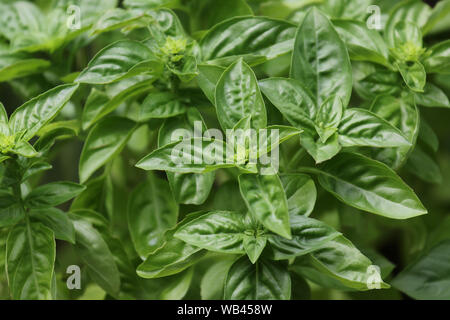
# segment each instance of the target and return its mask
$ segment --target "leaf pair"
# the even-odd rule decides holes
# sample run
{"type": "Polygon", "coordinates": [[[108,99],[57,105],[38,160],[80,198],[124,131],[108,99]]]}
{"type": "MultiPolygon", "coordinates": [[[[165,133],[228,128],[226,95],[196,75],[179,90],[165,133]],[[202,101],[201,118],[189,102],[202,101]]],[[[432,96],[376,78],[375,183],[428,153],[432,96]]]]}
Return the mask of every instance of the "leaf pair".
{"type": "Polygon", "coordinates": [[[62,85],[46,92],[30,100],[15,110],[8,120],[6,112],[2,104],[0,104],[0,151],[3,153],[12,152],[27,157],[33,157],[37,155],[36,150],[27,142],[37,134],[39,130],[52,120],[62,109],[70,99],[79,86],[77,85],[62,85]]]}
{"type": "Polygon", "coordinates": [[[321,107],[317,108],[313,98],[300,82],[294,79],[270,78],[260,81],[260,86],[263,92],[293,126],[305,130],[300,139],[301,144],[318,163],[328,160],[337,154],[342,147],[359,146],[382,147],[408,146],[410,143],[397,128],[373,113],[364,109],[357,108],[345,109],[339,97],[333,96],[325,100],[321,107]],[[319,136],[319,140],[314,139],[317,133],[319,136]]]}

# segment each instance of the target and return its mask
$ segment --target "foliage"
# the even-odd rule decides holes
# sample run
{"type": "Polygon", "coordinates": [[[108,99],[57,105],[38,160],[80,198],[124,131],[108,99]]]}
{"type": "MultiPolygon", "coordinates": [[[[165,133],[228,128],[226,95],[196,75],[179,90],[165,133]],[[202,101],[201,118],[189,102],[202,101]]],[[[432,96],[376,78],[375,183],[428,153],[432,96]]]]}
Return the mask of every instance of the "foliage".
{"type": "Polygon", "coordinates": [[[419,0],[392,1],[350,0],[346,1],[240,0],[98,0],[6,1],[0,5],[0,105],[0,299],[302,299],[306,297],[333,299],[385,298],[450,299],[449,220],[450,149],[448,142],[450,51],[450,1],[444,0],[433,7],[419,0]],[[69,290],[69,265],[81,267],[81,288],[69,290]],[[259,142],[255,145],[246,140],[229,141],[228,132],[251,132],[259,142]],[[372,13],[375,4],[381,16],[372,13]]]}

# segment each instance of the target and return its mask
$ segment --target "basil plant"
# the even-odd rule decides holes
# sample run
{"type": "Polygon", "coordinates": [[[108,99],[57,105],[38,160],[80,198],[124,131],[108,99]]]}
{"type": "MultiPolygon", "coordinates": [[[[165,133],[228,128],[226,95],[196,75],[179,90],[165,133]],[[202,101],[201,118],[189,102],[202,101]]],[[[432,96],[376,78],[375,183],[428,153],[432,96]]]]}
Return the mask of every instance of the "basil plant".
{"type": "Polygon", "coordinates": [[[450,248],[448,120],[450,115],[450,0],[439,1],[434,7],[423,1],[349,0],[345,1],[243,0],[130,0],[87,1],[83,0],[3,1],[0,5],[0,211],[0,299],[227,299],[231,300],[306,299],[450,299],[450,248]]]}

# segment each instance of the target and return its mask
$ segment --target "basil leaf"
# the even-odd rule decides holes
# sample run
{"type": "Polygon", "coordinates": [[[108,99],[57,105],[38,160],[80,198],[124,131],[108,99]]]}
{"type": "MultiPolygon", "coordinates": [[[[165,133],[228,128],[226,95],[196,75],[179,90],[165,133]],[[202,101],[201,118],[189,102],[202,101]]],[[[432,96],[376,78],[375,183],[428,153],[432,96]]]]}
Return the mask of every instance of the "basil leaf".
{"type": "Polygon", "coordinates": [[[423,66],[420,62],[408,62],[404,63],[402,62],[400,63],[394,63],[395,66],[399,71],[408,88],[415,92],[423,92],[424,87],[426,82],[426,74],[425,70],[423,66]]]}
{"type": "Polygon", "coordinates": [[[416,146],[409,157],[405,167],[408,171],[422,179],[427,182],[441,184],[443,180],[442,174],[439,166],[433,158],[422,150],[419,146],[416,146]]]}
{"type": "Polygon", "coordinates": [[[173,237],[177,229],[201,216],[205,212],[197,212],[187,215],[177,226],[166,233],[167,241],[159,248],[150,254],[143,263],[140,264],[137,269],[137,273],[140,277],[147,278],[156,278],[169,276],[180,272],[184,270],[197,262],[205,255],[207,251],[201,248],[192,245],[173,237]]]}
{"type": "Polygon", "coordinates": [[[328,242],[340,235],[340,233],[324,223],[320,221],[300,215],[292,215],[290,218],[290,222],[292,235],[292,239],[286,239],[276,235],[270,236],[267,238],[273,250],[273,258],[276,260],[288,259],[312,252],[324,246],[328,242]]]}
{"type": "Polygon", "coordinates": [[[71,221],[66,213],[56,208],[43,208],[41,209],[34,209],[30,211],[30,217],[40,222],[54,232],[55,238],[61,240],[67,241],[75,245],[75,230],[71,221]]]}
{"type": "Polygon", "coordinates": [[[10,191],[4,190],[0,190],[0,227],[7,227],[15,225],[16,223],[25,218],[25,212],[18,200],[14,196],[10,191]]]}
{"type": "Polygon", "coordinates": [[[423,34],[425,35],[428,33],[432,34],[440,31],[442,27],[443,22],[446,21],[450,12],[450,1],[446,0],[438,2],[431,11],[431,13],[422,29],[423,34]]]}
{"type": "Polygon", "coordinates": [[[317,111],[316,105],[308,90],[304,88],[304,87],[300,81],[292,79],[280,78],[270,78],[259,81],[260,88],[270,101],[283,115],[287,119],[291,125],[309,132],[313,134],[315,133],[314,121],[317,111]]]}
{"type": "MultiPolygon", "coordinates": [[[[389,285],[383,282],[380,275],[375,267],[370,260],[359,251],[349,240],[341,235],[325,244],[323,247],[310,254],[306,263],[304,261],[294,262],[293,270],[302,274],[308,278],[311,273],[307,271],[308,266],[312,266],[325,276],[336,280],[341,284],[347,287],[359,290],[367,290],[371,289],[375,286],[381,288],[389,288],[389,285]],[[304,272],[305,268],[304,264],[306,264],[306,272],[304,272]]],[[[313,281],[317,279],[311,278],[313,281]]]]}
{"type": "Polygon", "coordinates": [[[286,174],[280,176],[286,195],[288,203],[289,214],[291,217],[295,215],[300,215],[309,216],[313,210],[316,202],[317,195],[317,191],[314,182],[308,175],[300,174],[286,174]]]}
{"type": "MultiPolygon", "coordinates": [[[[172,192],[177,202],[185,204],[201,204],[205,202],[211,190],[215,177],[215,173],[213,172],[198,174],[186,174],[166,172],[172,192]]],[[[189,108],[186,114],[180,117],[176,117],[171,119],[167,119],[160,128],[158,136],[158,144],[160,147],[169,143],[172,142],[172,134],[179,129],[184,129],[193,131],[194,133],[196,122],[201,124],[202,130],[206,128],[201,114],[194,108],[189,108]]]]}
{"type": "MultiPolygon", "coordinates": [[[[124,102],[127,101],[132,101],[132,99],[136,98],[145,93],[151,88],[151,84],[155,80],[151,79],[136,77],[138,78],[132,78],[119,82],[125,86],[118,88],[119,93],[110,98],[106,93],[93,89],[86,102],[86,104],[83,110],[82,119],[82,126],[85,131],[105,116],[112,112],[124,102]]],[[[111,91],[115,92],[114,87],[111,91]]]]}
{"type": "Polygon", "coordinates": [[[149,74],[157,74],[162,72],[162,64],[156,60],[149,48],[140,42],[129,40],[121,40],[109,45],[97,53],[97,55],[91,60],[86,68],[80,74],[75,81],[79,83],[98,84],[105,84],[120,80],[129,77],[144,73],[149,74]]]}
{"type": "Polygon", "coordinates": [[[150,176],[147,180],[134,189],[130,196],[128,204],[128,225],[132,241],[137,252],[143,260],[151,252],[160,247],[164,240],[163,235],[169,229],[176,225],[178,214],[178,207],[172,195],[168,184],[166,181],[150,176]]]}
{"type": "Polygon", "coordinates": [[[376,30],[368,29],[365,23],[359,21],[351,20],[333,19],[332,22],[342,40],[346,43],[350,58],[356,61],[367,61],[377,63],[385,66],[389,66],[388,57],[388,49],[382,38],[376,30]]]}
{"type": "Polygon", "coordinates": [[[227,147],[223,141],[206,138],[193,138],[168,144],[154,151],[139,161],[135,166],[145,170],[161,170],[179,173],[204,173],[223,168],[228,168],[237,166],[234,159],[226,158],[225,152],[227,147]]]}
{"type": "Polygon", "coordinates": [[[237,254],[241,253],[245,253],[243,242],[245,230],[250,229],[249,223],[245,221],[245,216],[239,213],[224,211],[212,211],[178,228],[174,236],[179,239],[191,245],[213,251],[220,252],[237,254]]]}
{"type": "Polygon", "coordinates": [[[276,262],[265,260],[258,260],[257,264],[252,264],[247,257],[242,257],[233,264],[228,272],[225,282],[224,295],[224,299],[235,300],[276,300],[274,299],[286,300],[290,299],[291,291],[291,280],[288,272],[283,264],[276,262]]]}
{"type": "Polygon", "coordinates": [[[450,72],[450,64],[449,60],[450,54],[450,40],[447,40],[436,44],[429,49],[431,52],[430,56],[425,59],[424,62],[425,68],[428,73],[432,73],[449,74],[450,72]]]}
{"type": "Polygon", "coordinates": [[[316,98],[318,105],[321,105],[330,95],[335,94],[340,97],[344,106],[348,104],[350,98],[352,87],[352,75],[349,57],[345,45],[332,25],[328,18],[315,8],[313,8],[307,14],[297,32],[295,41],[290,74],[292,78],[300,80],[303,83],[311,90],[316,98]]]}
{"type": "Polygon", "coordinates": [[[354,153],[343,152],[339,154],[330,161],[320,167],[319,182],[323,188],[345,203],[356,208],[390,218],[397,219],[405,219],[428,213],[411,188],[407,186],[395,172],[384,164],[361,155],[354,153]],[[350,162],[353,166],[347,166],[350,162]]]}
{"type": "Polygon", "coordinates": [[[412,146],[395,148],[396,149],[385,149],[376,151],[375,156],[376,159],[387,164],[395,170],[401,167],[406,160],[416,142],[419,130],[420,121],[418,109],[411,100],[410,98],[406,97],[397,98],[389,95],[381,95],[375,99],[370,109],[370,111],[378,115],[392,124],[402,131],[403,135],[408,139],[412,146]]]}
{"type": "Polygon", "coordinates": [[[51,282],[54,270],[55,254],[55,242],[53,232],[42,224],[38,223],[28,223],[17,225],[9,232],[6,244],[6,273],[8,278],[8,282],[12,298],[17,300],[21,299],[30,300],[47,300],[51,299],[51,282]]]}
{"type": "Polygon", "coordinates": [[[321,163],[328,160],[332,158],[337,154],[338,154],[342,147],[339,143],[338,138],[338,133],[333,134],[324,144],[320,139],[316,139],[314,135],[311,135],[305,132],[300,138],[300,142],[301,144],[313,158],[315,160],[316,164],[321,163]]]}
{"type": "Polygon", "coordinates": [[[411,144],[404,136],[400,130],[385,120],[373,113],[364,109],[354,108],[346,110],[339,126],[339,141],[341,145],[345,147],[350,146],[362,146],[385,147],[411,146],[411,144]]]}
{"type": "Polygon", "coordinates": [[[90,132],[83,147],[83,149],[80,157],[79,170],[80,181],[84,182],[98,169],[108,161],[123,148],[133,132],[135,127],[135,123],[129,119],[117,117],[112,117],[105,119],[94,127],[90,132]]]}
{"type": "Polygon", "coordinates": [[[16,54],[10,54],[1,52],[0,48],[0,82],[13,80],[14,79],[24,77],[30,75],[39,73],[45,70],[51,65],[49,61],[42,59],[29,58],[16,54]]]}
{"type": "Polygon", "coordinates": [[[170,283],[164,282],[166,283],[165,287],[162,291],[159,298],[163,300],[181,300],[186,294],[190,286],[194,273],[194,269],[190,268],[170,278],[170,283]]]}
{"type": "Polygon", "coordinates": [[[146,97],[141,106],[140,111],[139,117],[139,121],[146,121],[153,118],[167,118],[176,116],[182,114],[186,112],[186,108],[183,104],[177,97],[174,93],[170,92],[158,92],[154,93],[151,93],[146,97]]]}
{"type": "Polygon", "coordinates": [[[199,64],[198,67],[199,74],[197,78],[198,85],[202,90],[211,103],[215,104],[215,94],[216,86],[219,80],[225,69],[225,68],[215,65],[199,64]]]}
{"type": "Polygon", "coordinates": [[[385,27],[384,35],[388,46],[393,47],[395,46],[394,34],[395,32],[395,25],[401,21],[414,23],[420,27],[424,26],[430,14],[431,8],[427,4],[420,1],[410,0],[402,1],[395,6],[390,13],[387,21],[385,27]]]}
{"type": "Polygon", "coordinates": [[[188,3],[189,5],[190,12],[193,22],[192,24],[195,30],[203,30],[208,29],[221,22],[222,21],[238,16],[246,16],[254,14],[245,0],[230,0],[227,2],[218,2],[214,0],[195,0],[188,3]]]}
{"type": "Polygon", "coordinates": [[[291,236],[289,221],[289,216],[287,199],[279,177],[276,175],[265,175],[243,174],[238,177],[241,194],[247,206],[253,217],[263,224],[266,228],[290,240],[291,236]]]}
{"type": "Polygon", "coordinates": [[[234,256],[229,257],[225,255],[224,257],[210,266],[205,273],[202,278],[200,285],[200,293],[202,300],[218,300],[223,299],[224,291],[225,280],[229,270],[231,266],[234,262],[236,260],[234,256]]]}
{"type": "Polygon", "coordinates": [[[329,0],[321,4],[320,8],[333,17],[345,18],[360,19],[364,18],[367,13],[367,9],[366,8],[370,6],[371,1],[367,0],[329,0]]]}
{"type": "Polygon", "coordinates": [[[450,241],[447,240],[440,243],[424,254],[415,261],[409,265],[396,276],[392,281],[392,285],[414,299],[423,299],[427,300],[432,299],[450,299],[450,292],[447,284],[450,266],[446,258],[450,249],[450,241]]]}
{"type": "Polygon", "coordinates": [[[73,223],[75,229],[76,243],[74,247],[79,257],[87,267],[90,276],[100,287],[113,296],[117,295],[120,288],[120,278],[118,268],[111,252],[107,244],[101,235],[90,223],[85,221],[80,217],[75,214],[69,214],[70,217],[73,223]]]}
{"type": "Polygon", "coordinates": [[[336,132],[342,117],[344,106],[343,108],[342,102],[338,96],[331,96],[324,101],[320,107],[316,116],[315,123],[316,123],[315,127],[318,134],[323,144],[336,132]]]}
{"type": "Polygon", "coordinates": [[[436,134],[433,130],[428,122],[422,117],[420,119],[420,127],[419,136],[420,140],[426,144],[432,151],[437,152],[439,148],[439,139],[436,134]]]}
{"type": "Polygon", "coordinates": [[[144,27],[148,20],[148,16],[144,13],[136,11],[129,10],[125,10],[121,8],[115,8],[105,12],[105,14],[99,18],[98,22],[94,25],[91,31],[92,35],[97,35],[106,32],[112,31],[121,28],[124,32],[124,30],[129,31],[135,28],[140,27],[144,27]]]}
{"type": "Polygon", "coordinates": [[[446,94],[438,87],[430,83],[426,83],[424,87],[424,93],[415,93],[415,102],[419,105],[427,107],[441,107],[450,108],[450,103],[448,98],[446,94]]]}
{"type": "Polygon", "coordinates": [[[261,57],[264,59],[259,59],[259,63],[263,62],[267,59],[271,59],[291,51],[292,44],[295,33],[295,25],[285,21],[272,19],[264,17],[234,17],[218,24],[209,30],[207,34],[202,39],[200,44],[203,60],[213,64],[218,64],[223,59],[237,57],[261,57]]]}
{"type": "Polygon", "coordinates": [[[8,121],[13,134],[23,133],[22,139],[26,141],[30,140],[39,130],[56,116],[70,99],[79,86],[71,84],[69,85],[62,85],[52,89],[30,100],[15,110],[8,121]]]}
{"type": "Polygon", "coordinates": [[[66,202],[80,194],[80,193],[86,189],[86,187],[75,183],[69,182],[53,182],[38,187],[32,190],[27,196],[24,201],[26,205],[32,208],[46,208],[56,206],[65,202],[66,202]]]}
{"type": "Polygon", "coordinates": [[[217,115],[221,126],[224,130],[233,128],[241,119],[247,116],[251,116],[251,123],[253,128],[258,129],[265,127],[267,123],[267,117],[264,102],[258,86],[257,80],[251,68],[241,59],[227,68],[222,75],[216,87],[215,96],[215,103],[217,110],[217,115]]]}
{"type": "Polygon", "coordinates": [[[265,247],[267,242],[267,236],[263,235],[249,235],[245,234],[243,240],[243,245],[246,253],[248,257],[253,264],[256,263],[265,247]]]}

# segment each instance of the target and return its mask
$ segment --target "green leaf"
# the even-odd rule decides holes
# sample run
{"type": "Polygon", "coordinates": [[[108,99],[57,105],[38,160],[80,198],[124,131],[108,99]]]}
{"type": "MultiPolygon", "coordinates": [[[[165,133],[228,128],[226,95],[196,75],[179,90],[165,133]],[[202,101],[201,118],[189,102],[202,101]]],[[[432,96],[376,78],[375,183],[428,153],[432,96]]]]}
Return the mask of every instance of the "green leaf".
{"type": "Polygon", "coordinates": [[[302,215],[292,215],[290,218],[290,222],[292,235],[292,239],[289,240],[276,235],[269,236],[268,240],[273,250],[273,258],[276,260],[290,259],[290,258],[306,254],[314,251],[324,246],[328,242],[340,235],[341,234],[326,224],[318,220],[306,217],[302,215]]]}
{"type": "Polygon", "coordinates": [[[420,123],[420,127],[419,136],[420,140],[426,144],[432,151],[437,152],[439,148],[439,139],[436,134],[426,120],[422,117],[421,116],[420,123]]]}
{"type": "Polygon", "coordinates": [[[450,40],[447,40],[436,44],[429,49],[431,52],[430,56],[424,60],[424,65],[427,72],[431,73],[450,74],[450,40]]]}
{"type": "Polygon", "coordinates": [[[73,198],[77,196],[86,189],[86,187],[75,183],[69,182],[53,182],[43,185],[39,186],[31,191],[24,200],[26,205],[32,208],[46,208],[53,207],[68,201],[73,198]]]}
{"type": "MultiPolygon", "coordinates": [[[[211,190],[215,177],[215,173],[213,172],[198,174],[193,174],[189,173],[183,174],[180,173],[166,172],[172,192],[177,202],[185,204],[201,204],[205,202],[211,190]]],[[[185,129],[194,132],[196,123],[201,125],[202,130],[206,129],[204,122],[201,115],[196,108],[189,108],[184,116],[167,119],[160,128],[158,136],[158,146],[160,147],[172,142],[172,134],[179,129],[185,129]]]]}
{"type": "Polygon", "coordinates": [[[370,29],[367,28],[366,23],[354,20],[348,20],[334,19],[332,22],[342,40],[346,43],[350,58],[356,61],[367,61],[377,63],[385,66],[389,66],[388,57],[388,49],[382,38],[376,30],[370,29]]]}
{"type": "Polygon", "coordinates": [[[287,119],[291,125],[305,130],[314,135],[315,131],[314,120],[316,116],[317,108],[315,103],[308,90],[304,88],[304,87],[300,81],[292,79],[280,78],[270,78],[259,81],[260,88],[270,101],[283,115],[287,119]]]}
{"type": "Polygon", "coordinates": [[[401,90],[402,80],[399,74],[390,70],[385,70],[381,68],[374,68],[374,65],[366,63],[358,63],[353,69],[356,74],[360,65],[368,68],[364,70],[362,75],[360,75],[354,79],[354,86],[359,96],[366,100],[372,100],[379,95],[386,94],[396,95],[401,90]]]}
{"type": "Polygon", "coordinates": [[[245,251],[248,257],[253,264],[256,263],[265,247],[267,242],[267,236],[265,235],[249,235],[245,234],[243,239],[243,243],[245,251]]]}
{"type": "Polygon", "coordinates": [[[168,183],[165,181],[154,177],[150,175],[146,181],[133,190],[130,196],[128,204],[128,226],[135,249],[141,258],[145,259],[151,252],[160,247],[164,239],[163,237],[165,232],[176,225],[178,214],[178,207],[171,193],[168,183]]]}
{"type": "Polygon", "coordinates": [[[93,280],[108,293],[114,296],[117,294],[120,288],[120,278],[118,268],[111,252],[107,244],[100,234],[91,224],[75,214],[69,214],[75,228],[76,242],[74,246],[76,252],[81,260],[86,266],[89,272],[90,277],[93,280]]]}
{"type": "Polygon", "coordinates": [[[224,292],[224,298],[230,300],[289,300],[291,293],[291,281],[290,276],[285,265],[281,263],[267,260],[258,260],[257,264],[252,264],[245,256],[235,262],[231,267],[226,278],[224,292]]]}
{"type": "Polygon", "coordinates": [[[387,43],[389,47],[395,47],[395,42],[394,38],[396,24],[401,21],[414,23],[420,27],[424,26],[430,14],[431,8],[425,3],[421,1],[411,0],[406,0],[400,2],[394,7],[390,13],[387,21],[385,26],[384,35],[387,43]]]}
{"type": "Polygon", "coordinates": [[[350,99],[352,87],[352,75],[349,57],[347,50],[344,43],[341,39],[329,20],[317,9],[313,8],[307,14],[297,32],[292,58],[291,73],[290,71],[291,78],[298,79],[308,87],[316,98],[318,105],[320,105],[330,96],[334,94],[341,98],[343,105],[346,107],[350,99]]]}
{"type": "Polygon", "coordinates": [[[399,129],[398,129],[390,123],[377,115],[365,109],[352,108],[345,111],[345,112],[339,127],[339,141],[341,145],[345,147],[352,146],[390,147],[407,146],[411,146],[411,144],[399,129]]]}
{"type": "Polygon", "coordinates": [[[142,103],[140,108],[139,121],[145,121],[149,120],[153,118],[167,118],[176,116],[182,114],[186,112],[186,108],[180,100],[177,95],[171,92],[155,92],[148,95],[142,103]]]}
{"type": "MultiPolygon", "coordinates": [[[[323,247],[310,254],[306,262],[306,266],[312,266],[324,275],[332,278],[347,287],[359,290],[369,290],[371,286],[382,288],[390,288],[387,284],[382,281],[381,276],[370,260],[365,256],[347,239],[343,236],[339,236],[325,244],[323,247]]],[[[308,277],[308,274],[303,273],[304,267],[303,262],[295,262],[293,268],[295,271],[308,277]]]]}
{"type": "Polygon", "coordinates": [[[423,43],[422,40],[422,33],[419,27],[414,23],[406,21],[400,21],[395,24],[394,28],[393,39],[395,48],[399,48],[405,45],[411,46],[418,49],[422,48],[423,43]]]}
{"type": "Polygon", "coordinates": [[[210,266],[205,273],[202,278],[200,285],[200,293],[202,300],[218,300],[223,299],[224,291],[225,280],[229,270],[231,266],[234,262],[236,260],[234,256],[225,256],[210,266]]]}
{"type": "Polygon", "coordinates": [[[243,0],[230,0],[226,2],[220,2],[213,0],[195,0],[189,2],[189,9],[192,20],[193,30],[206,30],[223,21],[238,16],[243,16],[254,15],[248,4],[243,0]]]}
{"type": "Polygon", "coordinates": [[[286,21],[272,19],[264,17],[250,17],[235,17],[222,22],[214,26],[208,32],[201,40],[200,45],[204,61],[207,61],[212,64],[217,64],[228,58],[234,59],[241,56],[247,59],[247,57],[261,57],[264,59],[259,59],[259,63],[263,62],[267,59],[272,59],[291,51],[296,26],[286,21]]]}
{"type": "Polygon", "coordinates": [[[319,139],[316,139],[314,135],[311,135],[305,132],[300,138],[300,142],[301,144],[313,158],[315,160],[316,164],[321,163],[328,160],[332,158],[337,154],[338,154],[342,147],[339,143],[337,132],[333,135],[324,143],[319,139]]]}
{"type": "Polygon", "coordinates": [[[264,128],[267,123],[267,116],[264,102],[258,86],[256,77],[251,68],[241,59],[227,68],[222,75],[216,87],[215,96],[215,103],[217,111],[217,115],[221,126],[224,130],[233,128],[241,119],[247,116],[251,116],[251,123],[253,128],[257,129],[264,128]]]}
{"type": "Polygon", "coordinates": [[[193,278],[194,270],[195,269],[191,268],[171,277],[165,281],[165,286],[161,293],[159,298],[163,300],[181,300],[186,294],[191,284],[193,278]],[[169,280],[169,282],[166,281],[169,280]]]}
{"type": "Polygon", "coordinates": [[[143,12],[121,9],[123,8],[115,8],[106,12],[98,21],[93,27],[91,32],[93,35],[97,35],[106,32],[112,31],[118,29],[129,31],[137,27],[144,27],[149,17],[143,12]]]}
{"type": "Polygon", "coordinates": [[[366,16],[367,12],[367,8],[368,8],[371,2],[370,0],[329,0],[320,4],[320,8],[322,9],[332,17],[358,19],[362,19],[366,16]]]}
{"type": "Polygon", "coordinates": [[[225,69],[225,68],[215,65],[199,64],[198,67],[199,74],[196,79],[199,86],[202,90],[211,103],[215,104],[215,94],[216,86],[219,80],[225,69]]]}
{"type": "Polygon", "coordinates": [[[416,142],[419,131],[420,119],[418,110],[413,101],[407,97],[402,97],[398,98],[388,95],[381,95],[375,99],[370,109],[370,111],[376,114],[398,128],[412,145],[408,146],[391,149],[380,149],[375,152],[375,157],[376,159],[385,163],[396,170],[403,165],[416,142]]]}
{"type": "Polygon", "coordinates": [[[33,147],[31,144],[26,141],[18,141],[13,147],[10,151],[13,153],[20,155],[24,157],[30,158],[38,156],[39,154],[33,147]]]}
{"type": "Polygon", "coordinates": [[[263,224],[266,228],[286,238],[291,238],[291,233],[290,229],[288,205],[285,193],[279,177],[276,175],[265,175],[243,174],[239,176],[239,185],[242,196],[247,206],[253,217],[263,224]]]}
{"type": "Polygon", "coordinates": [[[290,216],[299,215],[309,216],[313,210],[316,202],[317,195],[317,191],[314,182],[308,175],[300,174],[288,174],[280,176],[286,195],[288,203],[289,214],[290,216]]]}
{"type": "Polygon", "coordinates": [[[78,84],[70,84],[56,87],[30,100],[15,110],[10,118],[9,124],[13,134],[24,133],[22,137],[23,140],[27,141],[33,137],[39,130],[54,118],[70,99],[78,87],[78,84]]]}
{"type": "Polygon", "coordinates": [[[71,221],[66,213],[56,208],[44,208],[42,209],[34,209],[30,211],[30,217],[40,222],[53,231],[56,239],[67,241],[75,245],[75,230],[71,221]]]}
{"type": "Polygon", "coordinates": [[[47,300],[51,299],[51,282],[54,270],[55,254],[55,242],[53,232],[42,224],[38,223],[28,223],[17,225],[9,232],[6,244],[6,273],[8,278],[8,282],[12,298],[16,300],[47,300]]]}
{"type": "Polygon", "coordinates": [[[0,227],[7,227],[12,226],[21,220],[25,218],[25,212],[22,206],[19,202],[10,191],[0,189],[0,227]]]}
{"type": "Polygon", "coordinates": [[[409,157],[405,167],[408,171],[422,179],[427,182],[438,184],[441,184],[443,180],[442,174],[439,166],[433,158],[422,150],[419,146],[416,146],[409,157]]]}
{"type": "Polygon", "coordinates": [[[204,173],[216,170],[222,168],[227,168],[236,167],[235,160],[230,158],[226,157],[226,146],[224,142],[216,139],[203,138],[194,138],[168,144],[154,151],[139,161],[135,166],[145,170],[161,170],[178,173],[204,173]]]}
{"type": "Polygon", "coordinates": [[[316,116],[315,123],[315,128],[319,136],[322,143],[326,143],[327,140],[336,132],[342,117],[344,111],[344,107],[341,100],[338,96],[334,95],[328,98],[324,101],[320,107],[316,116]]]}
{"type": "Polygon", "coordinates": [[[450,299],[450,291],[448,286],[450,270],[450,265],[447,258],[450,250],[450,240],[446,240],[441,242],[430,250],[424,253],[415,261],[409,265],[392,280],[392,285],[409,296],[415,299],[430,300],[446,300],[450,299]]]}
{"type": "Polygon", "coordinates": [[[83,149],[80,157],[79,170],[80,181],[83,183],[98,169],[111,159],[115,155],[120,152],[130,137],[135,127],[135,123],[129,119],[117,117],[113,117],[105,119],[94,127],[90,132],[83,147],[83,149]]]}
{"type": "Polygon", "coordinates": [[[397,63],[394,63],[395,66],[399,71],[408,88],[415,92],[423,92],[424,87],[426,83],[426,73],[423,65],[419,62],[401,62],[397,63]]]}
{"type": "Polygon", "coordinates": [[[105,84],[120,80],[129,77],[144,73],[149,74],[159,74],[162,70],[162,64],[156,60],[149,48],[140,42],[129,40],[121,40],[109,45],[97,53],[97,55],[91,60],[86,68],[80,74],[75,81],[79,83],[98,84],[105,84]]]}
{"type": "Polygon", "coordinates": [[[26,58],[19,56],[15,56],[13,55],[7,56],[0,52],[0,82],[7,81],[42,72],[50,66],[50,62],[42,59],[26,58]]]}
{"type": "Polygon", "coordinates": [[[419,105],[427,107],[441,107],[450,108],[450,103],[448,98],[446,94],[438,87],[428,82],[425,85],[423,93],[415,93],[415,102],[419,105]]]}
{"type": "Polygon", "coordinates": [[[118,83],[118,88],[111,88],[111,92],[119,92],[112,97],[111,97],[100,91],[93,89],[90,94],[83,110],[82,119],[82,124],[83,130],[86,130],[101,119],[119,107],[122,103],[130,101],[149,91],[152,87],[154,79],[148,78],[137,77],[133,78],[127,79],[118,83]],[[123,85],[125,86],[119,86],[119,84],[123,85]]]}
{"type": "Polygon", "coordinates": [[[243,241],[245,232],[251,228],[244,215],[240,213],[225,211],[211,211],[185,224],[177,229],[174,236],[179,239],[191,245],[213,251],[235,254],[245,253],[243,241]]]}
{"type": "Polygon", "coordinates": [[[434,33],[439,32],[441,27],[447,20],[450,13],[450,0],[444,0],[438,2],[431,11],[431,13],[422,29],[423,34],[425,35],[428,33],[434,33]]]}
{"type": "Polygon", "coordinates": [[[343,152],[339,154],[330,161],[320,167],[321,172],[318,179],[321,186],[340,200],[345,203],[356,208],[390,218],[397,219],[405,219],[428,213],[411,188],[407,186],[395,172],[384,164],[361,155],[354,153],[343,152]]]}
{"type": "Polygon", "coordinates": [[[161,247],[150,254],[143,263],[140,264],[137,269],[137,273],[140,277],[147,278],[157,278],[172,275],[182,271],[199,261],[207,252],[206,250],[192,245],[173,237],[173,235],[177,230],[179,228],[202,215],[204,212],[198,212],[187,215],[174,229],[170,230],[166,233],[167,240],[161,247]]]}

